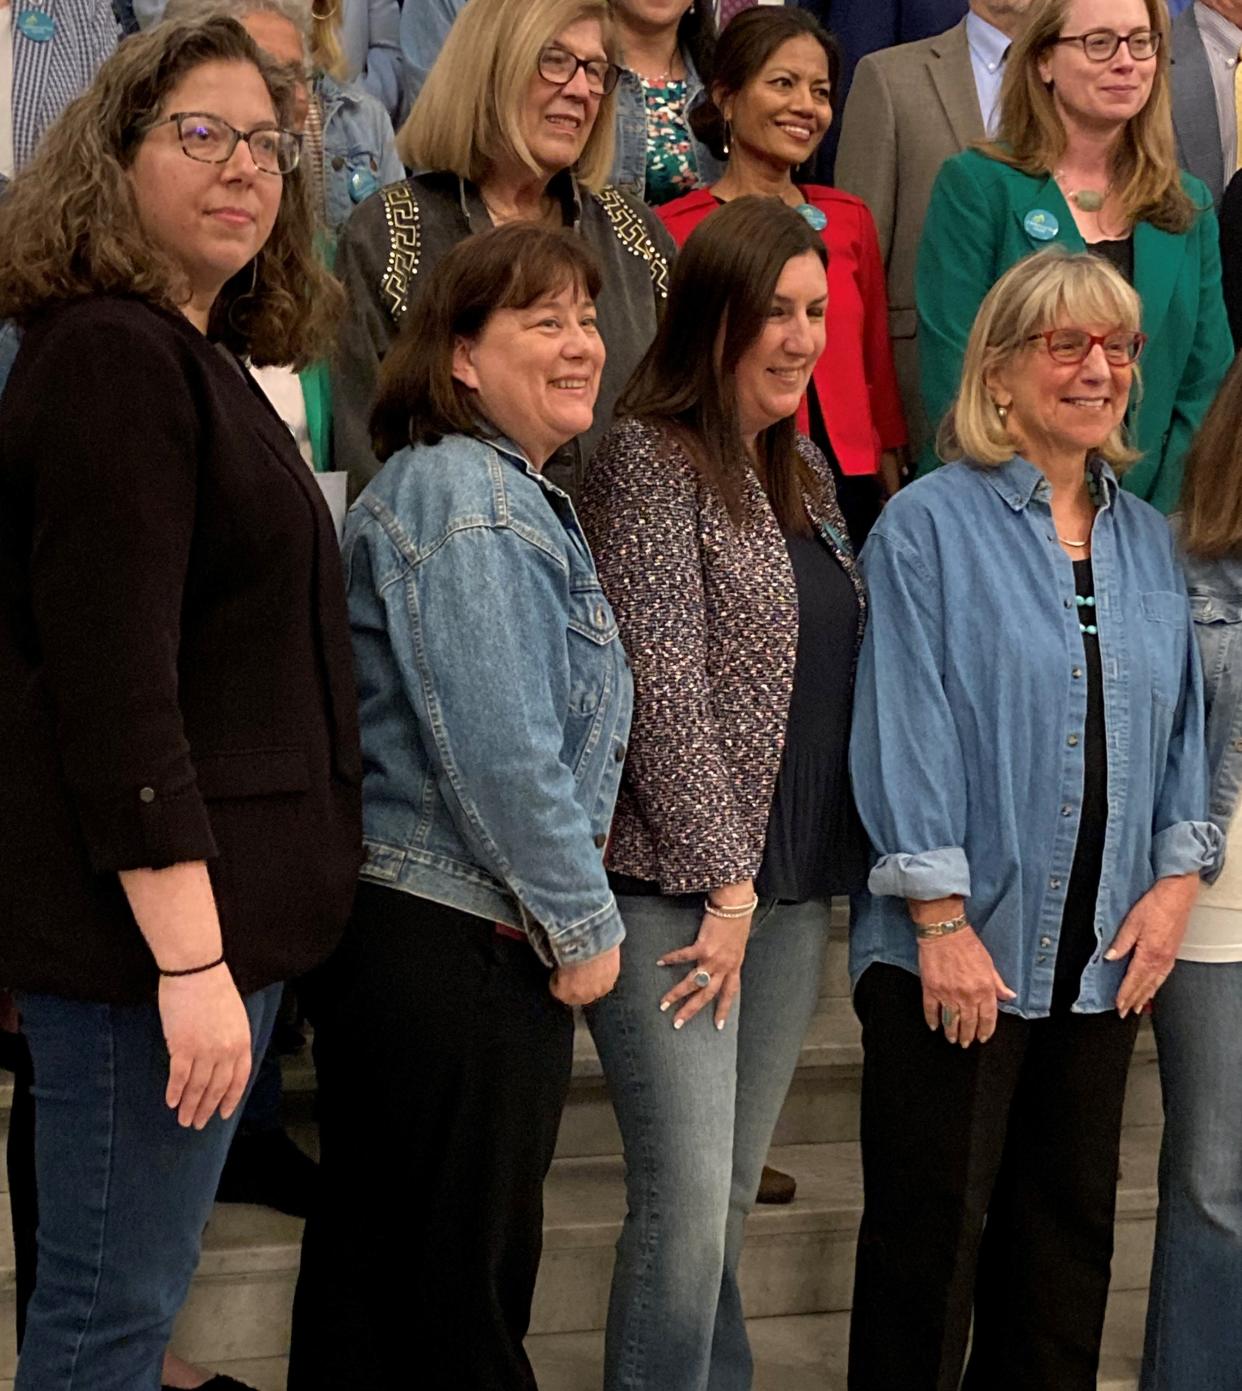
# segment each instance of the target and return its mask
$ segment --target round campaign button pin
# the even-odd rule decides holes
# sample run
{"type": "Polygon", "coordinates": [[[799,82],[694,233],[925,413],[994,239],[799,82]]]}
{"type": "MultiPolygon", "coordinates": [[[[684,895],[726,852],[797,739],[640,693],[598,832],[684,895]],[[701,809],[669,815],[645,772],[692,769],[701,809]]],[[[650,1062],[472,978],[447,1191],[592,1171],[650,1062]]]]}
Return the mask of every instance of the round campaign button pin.
{"type": "Polygon", "coordinates": [[[1029,212],[1024,219],[1024,229],[1028,235],[1040,241],[1047,241],[1055,238],[1059,230],[1059,224],[1057,218],[1049,211],[1042,209],[1036,209],[1029,212]]]}
{"type": "Polygon", "coordinates": [[[43,11],[35,9],[25,9],[17,17],[17,28],[27,38],[36,42],[47,42],[55,36],[56,22],[53,16],[43,11]]]}
{"type": "Polygon", "coordinates": [[[379,189],[380,185],[378,179],[369,169],[364,167],[353,170],[349,179],[349,189],[351,200],[355,203],[360,203],[379,189]]]}
{"type": "Polygon", "coordinates": [[[811,204],[803,202],[795,209],[815,231],[822,231],[827,225],[828,218],[825,212],[811,204]]]}

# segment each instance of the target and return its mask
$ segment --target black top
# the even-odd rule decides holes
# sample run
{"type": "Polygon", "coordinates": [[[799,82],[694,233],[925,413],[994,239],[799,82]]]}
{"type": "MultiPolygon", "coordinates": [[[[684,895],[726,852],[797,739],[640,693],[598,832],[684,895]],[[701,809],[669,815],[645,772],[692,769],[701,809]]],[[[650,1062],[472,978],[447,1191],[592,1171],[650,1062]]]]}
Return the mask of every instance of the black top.
{"type": "Polygon", "coordinates": [[[344,926],[361,860],[360,761],[351,647],[339,552],[328,508],[286,429],[253,382],[183,317],[136,299],[98,296],[51,311],[28,327],[0,406],[0,823],[0,982],[23,989],[103,1002],[148,999],[156,980],[153,960],[128,908],[116,871],[206,859],[221,920],[225,956],[243,993],[302,973],[328,955],[344,926]]]}
{"type": "Polygon", "coordinates": [[[1242,350],[1242,175],[1236,174],[1228,182],[1219,211],[1222,266],[1222,285],[1227,312],[1235,346],[1242,350]]]}
{"type": "Polygon", "coordinates": [[[1133,235],[1121,239],[1105,240],[1087,244],[1088,251],[1110,262],[1131,285],[1134,280],[1134,252],[1133,235]]]}
{"type": "Polygon", "coordinates": [[[798,641],[792,693],[784,747],[768,823],[764,854],[755,882],[758,894],[796,902],[859,891],[865,886],[868,864],[868,842],[851,794],[848,760],[858,602],[852,583],[822,538],[787,533],[785,539],[796,581],[798,598],[798,641]]]}
{"type": "MultiPolygon", "coordinates": [[[[1101,873],[1108,810],[1106,737],[1102,669],[1098,635],[1082,633],[1087,681],[1087,712],[1084,735],[1084,781],[1079,829],[1063,913],[1055,972],[1053,1010],[1069,1009],[1079,994],[1082,973],[1097,948],[1094,920],[1101,873]]],[[[1073,563],[1076,595],[1094,598],[1092,567],[1089,559],[1073,563]]],[[[1080,627],[1098,626],[1094,607],[1084,605],[1078,609],[1080,627]]]]}

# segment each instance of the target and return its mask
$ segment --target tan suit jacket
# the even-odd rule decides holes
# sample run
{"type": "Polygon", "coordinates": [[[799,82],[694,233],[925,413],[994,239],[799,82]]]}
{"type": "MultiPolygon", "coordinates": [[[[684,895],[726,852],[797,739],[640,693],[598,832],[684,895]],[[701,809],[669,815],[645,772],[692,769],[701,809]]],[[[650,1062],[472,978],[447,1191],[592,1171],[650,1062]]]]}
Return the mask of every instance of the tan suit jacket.
{"type": "Polygon", "coordinates": [[[919,241],[932,188],[943,161],[985,137],[964,21],[940,35],[869,54],[858,63],[843,114],[841,139],[835,167],[837,186],[864,199],[873,214],[887,274],[891,336],[903,405],[915,457],[927,437],[928,427],[920,395],[916,336],[915,269],[919,241]]]}

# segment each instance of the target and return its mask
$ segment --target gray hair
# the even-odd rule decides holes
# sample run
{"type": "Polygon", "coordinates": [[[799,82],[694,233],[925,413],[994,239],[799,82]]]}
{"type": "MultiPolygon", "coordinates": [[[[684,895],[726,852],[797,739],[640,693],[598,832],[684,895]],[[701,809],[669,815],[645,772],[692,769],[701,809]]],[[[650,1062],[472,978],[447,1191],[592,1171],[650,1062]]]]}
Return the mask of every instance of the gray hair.
{"type": "Polygon", "coordinates": [[[258,13],[271,13],[289,21],[302,37],[304,49],[309,55],[312,35],[312,0],[168,0],[162,19],[183,24],[196,24],[210,18],[227,17],[241,23],[247,16],[258,13]]]}

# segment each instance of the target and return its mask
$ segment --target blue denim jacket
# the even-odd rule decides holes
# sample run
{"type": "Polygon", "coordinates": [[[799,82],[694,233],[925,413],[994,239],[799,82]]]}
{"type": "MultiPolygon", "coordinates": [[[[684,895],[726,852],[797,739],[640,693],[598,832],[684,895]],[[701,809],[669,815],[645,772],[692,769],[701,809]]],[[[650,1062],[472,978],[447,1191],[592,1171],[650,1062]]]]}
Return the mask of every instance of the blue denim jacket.
{"type": "Polygon", "coordinates": [[[353,84],[342,84],[325,74],[318,79],[316,89],[323,111],[325,210],[327,226],[335,234],[351,214],[355,206],[383,186],[405,178],[405,170],[395,150],[392,124],[380,100],[353,84]]]}
{"type": "MultiPolygon", "coordinates": [[[[1060,927],[1081,814],[1087,681],[1071,562],[1054,536],[1048,483],[1034,465],[1017,457],[994,470],[953,463],[904,490],[886,507],[862,554],[871,610],[857,681],[850,765],[858,804],[878,856],[850,938],[852,978],[878,960],[918,972],[918,952],[905,901],[963,895],[969,918],[1017,999],[1003,1008],[1028,1018],[1049,1013],[1060,927]]],[[[1186,593],[1167,523],[1152,507],[1120,489],[1110,469],[1095,464],[1102,501],[1091,534],[1107,733],[1108,819],[1095,921],[1098,947],[1084,973],[1076,1012],[1111,1010],[1127,962],[1102,959],[1128,911],[1158,877],[1198,871],[1214,864],[1222,837],[1207,817],[1207,769],[1203,732],[1203,686],[1186,593]]]]}
{"type": "MultiPolygon", "coordinates": [[[[624,192],[641,199],[645,196],[647,163],[647,119],[642,84],[634,73],[623,67],[616,90],[615,153],[609,183],[624,192]]],[[[695,140],[695,150],[700,175],[703,185],[714,183],[724,173],[724,164],[715,158],[705,145],[695,140]]],[[[707,98],[704,87],[687,54],[683,54],[687,83],[686,112],[707,98]]]]}
{"type": "Polygon", "coordinates": [[[514,445],[457,436],[395,454],[358,498],[346,521],[344,552],[358,684],[364,771],[364,878],[525,930],[546,964],[585,961],[619,944],[625,931],[603,867],[603,850],[616,799],[632,711],[632,683],[613,613],[602,591],[591,554],[568,497],[534,471],[514,445]]]}
{"type": "MultiPolygon", "coordinates": [[[[1207,760],[1209,772],[1209,816],[1224,837],[1234,816],[1242,783],[1242,559],[1233,555],[1211,560],[1188,555],[1183,561],[1205,686],[1207,760]]],[[[1203,877],[1210,882],[1218,876],[1224,855],[1203,877]]]]}

